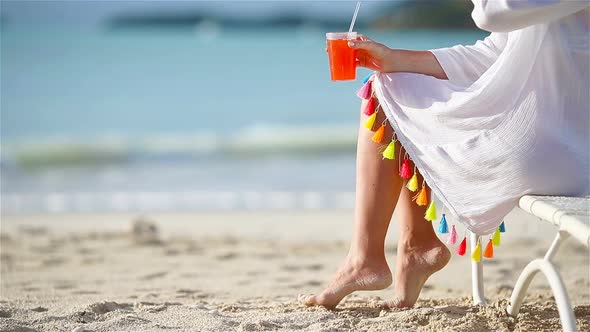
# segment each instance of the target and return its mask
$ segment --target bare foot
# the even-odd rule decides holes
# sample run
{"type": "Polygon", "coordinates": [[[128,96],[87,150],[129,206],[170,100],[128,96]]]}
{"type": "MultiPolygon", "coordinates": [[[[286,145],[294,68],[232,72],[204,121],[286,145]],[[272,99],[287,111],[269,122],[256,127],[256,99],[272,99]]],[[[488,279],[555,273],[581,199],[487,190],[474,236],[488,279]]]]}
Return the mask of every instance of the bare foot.
{"type": "Polygon", "coordinates": [[[451,257],[449,250],[439,239],[425,247],[410,247],[399,244],[396,267],[395,295],[394,299],[385,303],[385,307],[390,308],[409,308],[413,306],[417,300],[422,288],[429,277],[434,273],[440,270],[447,265],[451,257]]]}
{"type": "Polygon", "coordinates": [[[340,268],[326,289],[318,295],[299,295],[299,301],[308,306],[323,306],[329,309],[333,309],[345,296],[355,291],[362,290],[378,290],[387,288],[392,282],[392,276],[389,268],[385,260],[378,263],[373,262],[353,263],[351,259],[347,259],[345,263],[340,268]]]}

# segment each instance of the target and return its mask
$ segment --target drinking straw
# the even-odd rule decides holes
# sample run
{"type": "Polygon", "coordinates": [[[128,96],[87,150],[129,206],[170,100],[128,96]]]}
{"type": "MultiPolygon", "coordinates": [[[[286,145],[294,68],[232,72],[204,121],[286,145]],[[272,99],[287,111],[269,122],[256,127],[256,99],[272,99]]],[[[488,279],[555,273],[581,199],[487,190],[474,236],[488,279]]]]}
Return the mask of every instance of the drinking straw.
{"type": "Polygon", "coordinates": [[[357,3],[355,11],[353,15],[353,17],[350,25],[349,32],[349,33],[353,31],[353,29],[359,10],[361,5],[361,1],[359,0],[357,3]]]}

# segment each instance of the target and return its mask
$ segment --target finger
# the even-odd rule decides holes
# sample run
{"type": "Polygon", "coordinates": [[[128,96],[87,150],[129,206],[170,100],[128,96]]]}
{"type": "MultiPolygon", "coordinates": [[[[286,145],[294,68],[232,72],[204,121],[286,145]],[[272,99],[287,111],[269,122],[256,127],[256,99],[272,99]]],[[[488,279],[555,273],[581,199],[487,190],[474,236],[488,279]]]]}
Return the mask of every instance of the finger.
{"type": "Polygon", "coordinates": [[[348,46],[354,49],[360,49],[369,50],[373,50],[377,44],[375,42],[371,41],[353,40],[355,41],[350,41],[348,42],[348,46]]]}
{"type": "Polygon", "coordinates": [[[363,34],[358,34],[356,40],[367,41],[373,41],[373,40],[363,34]]]}

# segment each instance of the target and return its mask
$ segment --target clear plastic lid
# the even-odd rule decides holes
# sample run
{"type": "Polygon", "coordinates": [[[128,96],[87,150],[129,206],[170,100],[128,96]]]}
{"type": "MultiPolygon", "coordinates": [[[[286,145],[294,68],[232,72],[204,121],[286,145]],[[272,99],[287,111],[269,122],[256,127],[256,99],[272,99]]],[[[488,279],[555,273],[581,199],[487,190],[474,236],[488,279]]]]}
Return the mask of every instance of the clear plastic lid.
{"type": "Polygon", "coordinates": [[[326,39],[329,40],[335,40],[344,39],[349,40],[358,38],[357,37],[357,32],[328,32],[330,33],[326,33],[326,39]]]}

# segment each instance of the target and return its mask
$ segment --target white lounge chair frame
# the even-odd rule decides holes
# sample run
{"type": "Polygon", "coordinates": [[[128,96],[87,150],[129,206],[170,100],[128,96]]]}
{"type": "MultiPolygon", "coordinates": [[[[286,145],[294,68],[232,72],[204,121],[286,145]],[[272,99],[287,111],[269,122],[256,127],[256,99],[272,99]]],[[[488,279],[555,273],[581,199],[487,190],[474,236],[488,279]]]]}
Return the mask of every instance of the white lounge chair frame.
{"type": "MultiPolygon", "coordinates": [[[[577,331],[575,318],[567,290],[559,273],[552,260],[563,241],[571,236],[590,249],[590,226],[588,222],[590,214],[590,196],[584,197],[566,197],[536,196],[526,195],[519,200],[519,207],[526,212],[543,220],[551,223],[558,227],[558,231],[552,244],[543,258],[532,260],[524,269],[518,279],[514,288],[507,311],[510,316],[517,316],[529,285],[537,273],[541,272],[546,277],[556,301],[563,331],[577,331]]],[[[474,305],[486,305],[484,294],[483,269],[483,263],[480,258],[480,262],[472,261],[472,292],[474,305]]],[[[471,233],[470,239],[472,253],[476,245],[478,238],[475,234],[471,233]]]]}

